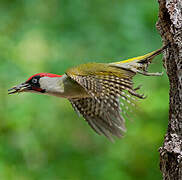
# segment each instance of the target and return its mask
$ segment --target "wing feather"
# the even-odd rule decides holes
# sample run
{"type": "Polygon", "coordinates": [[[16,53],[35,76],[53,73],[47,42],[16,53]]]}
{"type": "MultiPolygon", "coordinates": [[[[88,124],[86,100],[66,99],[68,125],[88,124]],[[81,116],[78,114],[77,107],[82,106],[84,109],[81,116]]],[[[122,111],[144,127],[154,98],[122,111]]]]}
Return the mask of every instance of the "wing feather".
{"type": "Polygon", "coordinates": [[[77,82],[77,83],[81,85],[90,96],[86,98],[69,99],[74,109],[85,118],[89,125],[99,134],[103,134],[107,137],[112,140],[111,134],[120,138],[125,130],[126,132],[125,123],[125,118],[127,115],[127,113],[130,109],[130,105],[135,106],[136,97],[139,98],[145,98],[136,92],[139,88],[134,89],[133,86],[132,77],[135,75],[131,72],[124,73],[124,70],[118,68],[115,70],[104,72],[101,68],[93,71],[96,72],[91,71],[91,73],[87,73],[88,69],[86,70],[81,69],[81,71],[77,68],[76,70],[72,69],[67,72],[67,75],[77,82]],[[123,101],[119,102],[119,97],[123,101]]]}
{"type": "Polygon", "coordinates": [[[117,106],[109,103],[105,101],[105,99],[100,98],[99,97],[100,101],[99,103],[95,98],[91,97],[87,97],[89,98],[75,99],[69,99],[71,103],[74,108],[74,110],[76,106],[76,111],[78,111],[85,119],[92,128],[99,134],[103,134],[107,137],[112,140],[111,135],[118,136],[116,137],[121,137],[123,132],[126,130],[124,122],[124,119],[121,117],[119,108],[119,104],[118,102],[117,106]]]}

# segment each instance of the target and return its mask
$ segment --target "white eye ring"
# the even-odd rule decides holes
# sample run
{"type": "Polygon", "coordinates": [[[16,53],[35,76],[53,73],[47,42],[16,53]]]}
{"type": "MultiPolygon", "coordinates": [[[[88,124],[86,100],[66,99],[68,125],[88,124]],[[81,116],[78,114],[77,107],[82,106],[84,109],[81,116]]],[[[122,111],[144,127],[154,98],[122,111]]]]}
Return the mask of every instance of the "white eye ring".
{"type": "Polygon", "coordinates": [[[32,83],[37,83],[37,79],[33,78],[35,79],[32,79],[32,83]]]}

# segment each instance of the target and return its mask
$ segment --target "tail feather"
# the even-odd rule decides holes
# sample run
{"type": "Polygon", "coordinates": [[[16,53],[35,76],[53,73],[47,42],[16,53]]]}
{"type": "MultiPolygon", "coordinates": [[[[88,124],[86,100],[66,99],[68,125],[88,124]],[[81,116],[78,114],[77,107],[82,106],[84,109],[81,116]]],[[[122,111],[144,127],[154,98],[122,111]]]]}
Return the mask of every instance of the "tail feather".
{"type": "Polygon", "coordinates": [[[136,73],[140,73],[144,75],[151,76],[159,76],[163,74],[161,73],[148,73],[147,70],[148,66],[152,61],[154,57],[162,53],[164,49],[166,49],[167,48],[169,44],[168,44],[155,51],[149,53],[145,55],[136,57],[130,59],[117,62],[111,63],[110,64],[110,65],[115,67],[132,71],[136,73]]]}
{"type": "MultiPolygon", "coordinates": [[[[156,56],[162,53],[164,49],[166,49],[168,46],[168,44],[159,49],[146,54],[142,56],[135,57],[130,59],[124,60],[118,62],[114,62],[114,64],[120,64],[127,63],[135,61],[136,62],[141,62],[146,60],[150,61],[156,56]]],[[[112,62],[111,64],[113,64],[112,62]]]]}

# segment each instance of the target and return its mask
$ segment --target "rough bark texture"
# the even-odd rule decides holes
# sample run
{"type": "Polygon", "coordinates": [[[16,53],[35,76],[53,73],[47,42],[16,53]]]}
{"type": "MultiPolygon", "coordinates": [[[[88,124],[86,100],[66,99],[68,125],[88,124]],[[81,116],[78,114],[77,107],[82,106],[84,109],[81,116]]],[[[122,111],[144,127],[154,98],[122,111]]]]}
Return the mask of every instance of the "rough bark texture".
{"type": "Polygon", "coordinates": [[[170,43],[169,47],[164,53],[164,65],[167,71],[167,74],[169,78],[170,86],[170,93],[169,120],[168,129],[165,138],[163,146],[159,149],[160,155],[160,168],[162,172],[164,180],[182,180],[182,0],[158,0],[159,4],[159,19],[157,23],[157,27],[161,35],[164,44],[170,43]]]}

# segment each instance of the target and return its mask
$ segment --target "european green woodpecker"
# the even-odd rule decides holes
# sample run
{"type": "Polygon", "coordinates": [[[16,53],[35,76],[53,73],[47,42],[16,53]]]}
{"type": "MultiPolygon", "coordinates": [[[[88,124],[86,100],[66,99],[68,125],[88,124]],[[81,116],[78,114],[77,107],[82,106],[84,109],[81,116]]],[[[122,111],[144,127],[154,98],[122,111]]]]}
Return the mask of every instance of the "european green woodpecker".
{"type": "Polygon", "coordinates": [[[112,135],[119,137],[125,132],[125,113],[129,106],[127,105],[134,105],[135,98],[144,98],[144,96],[136,92],[140,87],[134,89],[132,79],[137,73],[149,76],[159,76],[163,73],[150,73],[146,70],[154,57],[162,52],[166,47],[165,45],[164,47],[148,54],[119,62],[109,63],[90,63],[84,64],[68,69],[64,75],[59,75],[48,73],[39,73],[32,76],[26,81],[19,85],[9,89],[9,94],[12,94],[22,92],[29,92],[50,95],[68,99],[77,113],[82,115],[89,125],[100,135],[105,135],[107,138],[112,139],[112,135]]]}

